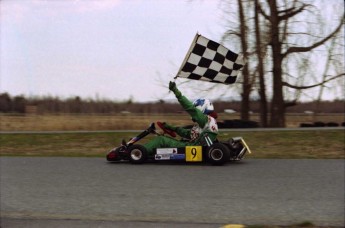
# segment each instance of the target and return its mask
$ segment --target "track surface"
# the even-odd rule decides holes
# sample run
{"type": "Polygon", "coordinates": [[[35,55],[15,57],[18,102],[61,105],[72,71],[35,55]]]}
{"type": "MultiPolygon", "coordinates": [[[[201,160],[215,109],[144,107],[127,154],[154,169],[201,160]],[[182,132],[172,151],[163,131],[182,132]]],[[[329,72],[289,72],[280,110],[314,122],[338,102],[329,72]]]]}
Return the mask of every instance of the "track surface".
{"type": "Polygon", "coordinates": [[[0,187],[1,199],[1,227],[79,227],[143,227],[219,227],[225,224],[244,224],[289,225],[307,221],[320,226],[344,226],[344,160],[299,160],[249,159],[219,167],[202,164],[151,163],[142,165],[132,165],[128,163],[107,163],[104,159],[94,158],[54,158],[0,157],[1,171],[0,187]]]}

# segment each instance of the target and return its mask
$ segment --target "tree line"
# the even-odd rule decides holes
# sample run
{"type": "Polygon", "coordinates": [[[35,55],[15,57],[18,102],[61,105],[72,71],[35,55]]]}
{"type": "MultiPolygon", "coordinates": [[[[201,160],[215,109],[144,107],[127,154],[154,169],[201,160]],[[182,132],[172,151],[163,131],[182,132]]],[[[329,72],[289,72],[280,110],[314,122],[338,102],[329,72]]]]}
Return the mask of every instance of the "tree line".
{"type": "MultiPolygon", "coordinates": [[[[50,96],[42,97],[11,96],[7,93],[0,93],[0,113],[15,113],[22,114],[30,112],[30,108],[34,108],[32,112],[36,114],[57,114],[61,113],[94,114],[115,114],[138,113],[146,114],[155,113],[179,113],[184,111],[178,103],[165,102],[163,99],[156,102],[144,103],[136,103],[131,100],[121,102],[117,102],[110,100],[104,100],[83,99],[78,96],[65,99],[50,96]]],[[[344,100],[336,100],[334,101],[310,102],[298,103],[294,106],[289,108],[288,112],[295,113],[303,113],[307,111],[318,113],[345,113],[344,100]]],[[[219,114],[227,110],[230,111],[240,112],[242,105],[241,101],[215,101],[214,104],[215,109],[219,114]]],[[[251,112],[260,113],[261,106],[259,100],[251,101],[251,112]]]]}

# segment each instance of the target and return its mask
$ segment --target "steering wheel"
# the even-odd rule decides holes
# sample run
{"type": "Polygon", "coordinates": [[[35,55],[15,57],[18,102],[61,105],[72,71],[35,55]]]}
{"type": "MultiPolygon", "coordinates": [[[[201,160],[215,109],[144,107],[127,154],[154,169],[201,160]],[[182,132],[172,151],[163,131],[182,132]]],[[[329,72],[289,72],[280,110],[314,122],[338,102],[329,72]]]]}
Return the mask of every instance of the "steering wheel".
{"type": "Polygon", "coordinates": [[[157,122],[157,124],[163,131],[165,133],[171,136],[172,137],[176,137],[176,133],[173,131],[164,127],[164,124],[161,122],[157,122]]]}

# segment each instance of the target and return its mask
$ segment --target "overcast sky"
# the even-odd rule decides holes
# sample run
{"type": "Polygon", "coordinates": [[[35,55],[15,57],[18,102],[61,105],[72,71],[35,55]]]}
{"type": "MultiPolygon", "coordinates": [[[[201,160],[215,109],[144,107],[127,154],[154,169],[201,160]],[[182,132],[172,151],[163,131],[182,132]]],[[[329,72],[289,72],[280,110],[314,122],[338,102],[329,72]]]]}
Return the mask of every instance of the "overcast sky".
{"type": "Polygon", "coordinates": [[[162,86],[175,76],[196,33],[198,32],[211,39],[219,40],[222,32],[220,19],[222,15],[218,1],[152,0],[104,0],[100,1],[84,0],[2,0],[1,5],[1,75],[0,87],[1,92],[7,92],[13,95],[46,95],[67,97],[72,96],[80,96],[84,98],[105,98],[117,100],[125,100],[131,97],[136,101],[152,101],[160,99],[173,99],[167,92],[162,86]]]}
{"type": "MultiPolygon", "coordinates": [[[[12,96],[19,95],[33,96],[42,95],[58,96],[62,98],[77,96],[84,98],[103,98],[121,101],[132,99],[139,102],[163,100],[176,100],[162,85],[166,85],[176,74],[194,37],[197,32],[215,41],[219,41],[225,30],[224,25],[222,6],[218,0],[66,0],[0,0],[0,25],[1,29],[0,38],[1,45],[0,54],[0,93],[7,92],[12,96]]],[[[184,85],[183,92],[192,99],[198,96],[196,92],[184,85]]],[[[325,1],[327,6],[332,1],[344,6],[342,0],[325,1]]],[[[218,91],[229,89],[229,86],[220,86],[218,91]]],[[[212,99],[217,98],[218,94],[207,94],[212,99]]],[[[236,52],[240,51],[224,45],[236,52]]]]}

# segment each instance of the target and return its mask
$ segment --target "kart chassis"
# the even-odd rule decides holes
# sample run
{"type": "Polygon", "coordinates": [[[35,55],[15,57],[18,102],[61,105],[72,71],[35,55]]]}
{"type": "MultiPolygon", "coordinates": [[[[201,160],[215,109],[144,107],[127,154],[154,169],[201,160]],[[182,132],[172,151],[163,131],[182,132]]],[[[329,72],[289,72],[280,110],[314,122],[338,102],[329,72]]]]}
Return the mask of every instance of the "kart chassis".
{"type": "Polygon", "coordinates": [[[175,136],[158,121],[158,126],[165,132],[161,134],[156,131],[155,124],[153,123],[145,130],[138,135],[127,142],[123,139],[120,146],[109,151],[106,158],[109,162],[128,161],[134,164],[140,164],[145,162],[148,160],[160,161],[165,160],[169,160],[191,162],[203,162],[205,161],[214,165],[222,165],[229,161],[239,161],[243,159],[247,152],[251,153],[250,149],[242,137],[233,137],[226,141],[217,141],[212,142],[206,134],[201,145],[194,145],[177,148],[157,148],[153,155],[149,156],[144,146],[136,143],[143,138],[150,134],[162,135],[167,134],[175,136]]]}

